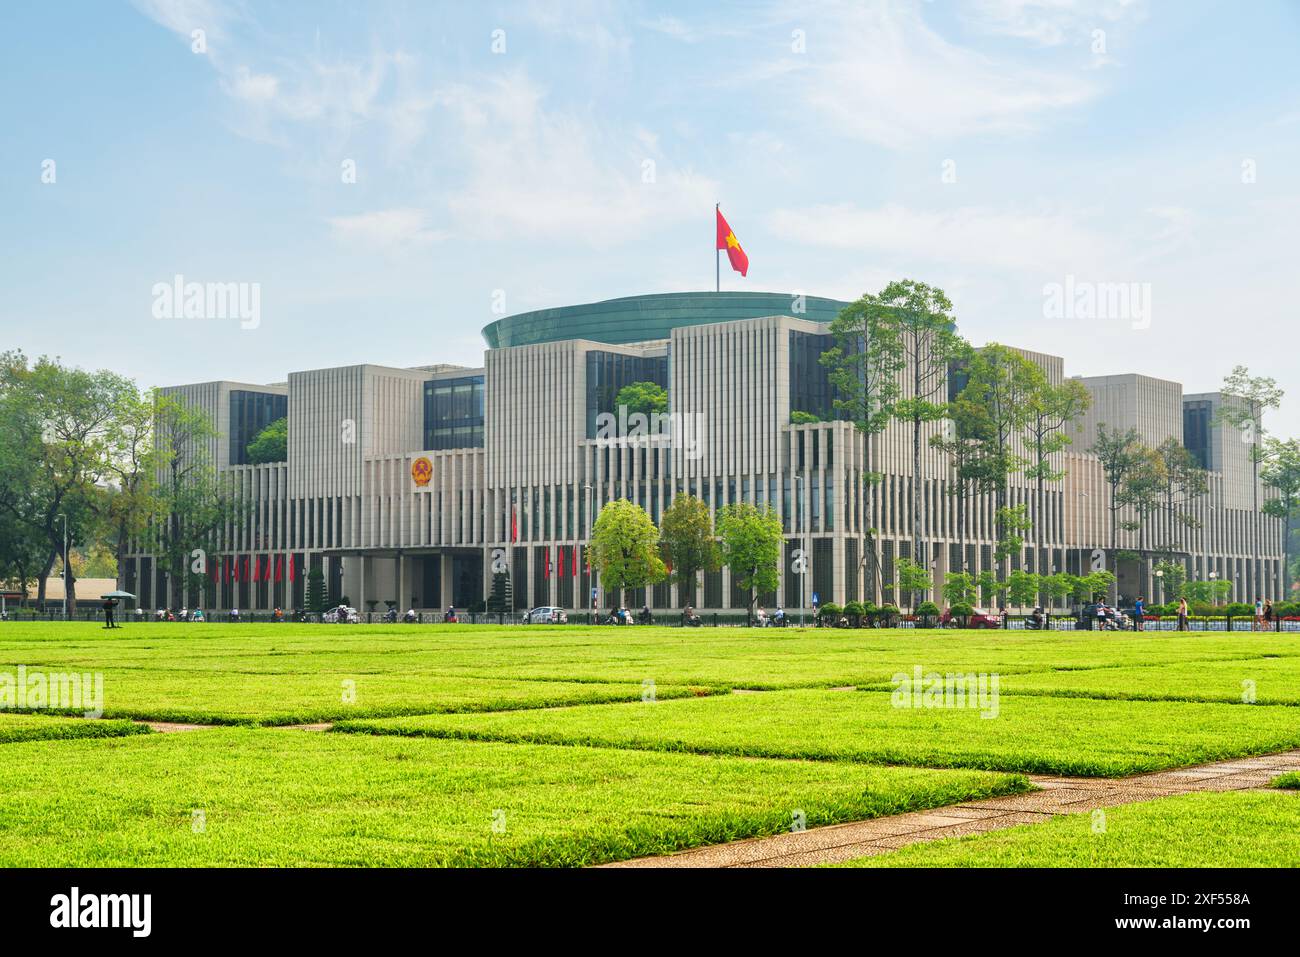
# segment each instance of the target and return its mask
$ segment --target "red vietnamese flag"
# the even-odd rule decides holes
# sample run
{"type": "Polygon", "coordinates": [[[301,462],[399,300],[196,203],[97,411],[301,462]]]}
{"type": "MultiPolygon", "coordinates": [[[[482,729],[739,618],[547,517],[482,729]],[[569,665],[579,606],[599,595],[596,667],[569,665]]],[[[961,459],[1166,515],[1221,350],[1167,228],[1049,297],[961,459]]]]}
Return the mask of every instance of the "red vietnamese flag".
{"type": "Polygon", "coordinates": [[[717,233],[716,250],[726,250],[732,268],[743,276],[746,276],[749,263],[748,257],[740,246],[734,233],[721,213],[719,209],[715,209],[717,222],[717,233]]]}
{"type": "Polygon", "coordinates": [[[565,577],[566,571],[566,552],[563,547],[559,547],[557,550],[558,565],[557,578],[561,578],[565,577]]]}

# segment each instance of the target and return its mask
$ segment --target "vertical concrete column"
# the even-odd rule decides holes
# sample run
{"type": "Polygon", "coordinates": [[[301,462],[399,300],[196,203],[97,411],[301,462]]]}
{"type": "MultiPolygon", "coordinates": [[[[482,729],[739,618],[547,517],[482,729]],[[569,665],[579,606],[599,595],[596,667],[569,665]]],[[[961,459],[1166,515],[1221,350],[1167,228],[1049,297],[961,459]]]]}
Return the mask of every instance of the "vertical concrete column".
{"type": "Polygon", "coordinates": [[[410,597],[407,593],[407,584],[405,575],[406,565],[403,552],[399,549],[395,557],[396,569],[396,599],[399,612],[404,612],[410,602],[410,597]]]}
{"type": "Polygon", "coordinates": [[[454,594],[452,575],[453,571],[453,565],[452,556],[445,552],[439,556],[440,566],[440,583],[439,608],[444,610],[453,604],[454,594]]]}

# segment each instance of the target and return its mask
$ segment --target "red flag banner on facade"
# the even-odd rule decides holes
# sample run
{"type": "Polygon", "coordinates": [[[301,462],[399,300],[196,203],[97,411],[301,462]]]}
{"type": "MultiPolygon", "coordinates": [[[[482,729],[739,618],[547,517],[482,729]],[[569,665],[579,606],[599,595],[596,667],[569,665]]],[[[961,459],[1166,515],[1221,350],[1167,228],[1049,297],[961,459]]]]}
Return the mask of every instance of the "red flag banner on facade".
{"type": "Polygon", "coordinates": [[[578,577],[580,547],[575,545],[573,548],[572,559],[572,570],[571,574],[574,579],[578,577]]]}
{"type": "Polygon", "coordinates": [[[511,514],[511,542],[518,542],[518,528],[516,511],[512,505],[511,514]]]}
{"type": "Polygon", "coordinates": [[[561,578],[565,577],[566,570],[565,565],[566,560],[565,557],[566,554],[564,549],[561,547],[557,549],[558,565],[557,577],[561,578]]]}
{"type": "Polygon", "coordinates": [[[749,260],[739,243],[734,233],[721,213],[720,209],[716,209],[717,231],[716,250],[726,250],[732,268],[743,276],[747,275],[749,260]]]}
{"type": "Polygon", "coordinates": [[[283,581],[283,555],[277,555],[275,560],[274,579],[277,583],[283,581]]]}
{"type": "Polygon", "coordinates": [[[250,580],[249,575],[249,556],[243,556],[243,561],[240,580],[247,583],[250,580]]]}
{"type": "Polygon", "coordinates": [[[292,555],[289,556],[288,569],[288,577],[290,582],[295,581],[295,572],[296,556],[292,555]]]}

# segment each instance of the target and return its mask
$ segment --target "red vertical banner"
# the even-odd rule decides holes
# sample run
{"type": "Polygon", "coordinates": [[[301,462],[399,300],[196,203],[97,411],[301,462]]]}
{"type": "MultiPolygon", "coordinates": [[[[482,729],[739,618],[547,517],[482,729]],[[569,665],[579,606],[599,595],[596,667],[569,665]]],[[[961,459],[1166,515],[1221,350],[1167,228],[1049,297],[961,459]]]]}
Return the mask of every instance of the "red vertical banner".
{"type": "Polygon", "coordinates": [[[275,559],[274,577],[274,581],[278,583],[283,580],[283,555],[277,555],[275,559]]]}
{"type": "Polygon", "coordinates": [[[518,542],[518,532],[517,515],[514,506],[511,507],[511,542],[518,542]]]}
{"type": "Polygon", "coordinates": [[[289,581],[292,582],[296,580],[296,556],[290,553],[288,565],[288,573],[289,581]]]}
{"type": "Polygon", "coordinates": [[[572,568],[571,573],[572,577],[577,578],[579,573],[579,567],[580,563],[579,559],[580,551],[580,546],[574,545],[572,552],[572,568]]]}
{"type": "Polygon", "coordinates": [[[544,569],[544,577],[548,579],[551,577],[552,568],[551,553],[549,547],[547,547],[544,569]]]}
{"type": "Polygon", "coordinates": [[[557,549],[558,567],[557,578],[561,578],[565,577],[566,567],[565,550],[562,546],[557,549]]]}

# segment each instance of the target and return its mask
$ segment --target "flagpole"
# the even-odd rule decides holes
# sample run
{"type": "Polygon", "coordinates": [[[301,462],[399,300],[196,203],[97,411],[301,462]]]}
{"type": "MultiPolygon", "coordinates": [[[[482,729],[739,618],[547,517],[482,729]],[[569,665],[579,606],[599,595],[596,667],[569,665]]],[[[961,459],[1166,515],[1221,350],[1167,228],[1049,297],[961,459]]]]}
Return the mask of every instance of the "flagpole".
{"type": "Polygon", "coordinates": [[[715,292],[720,292],[720,250],[717,249],[716,242],[716,236],[717,230],[716,226],[717,220],[717,215],[720,214],[720,203],[715,203],[715,292]]]}

